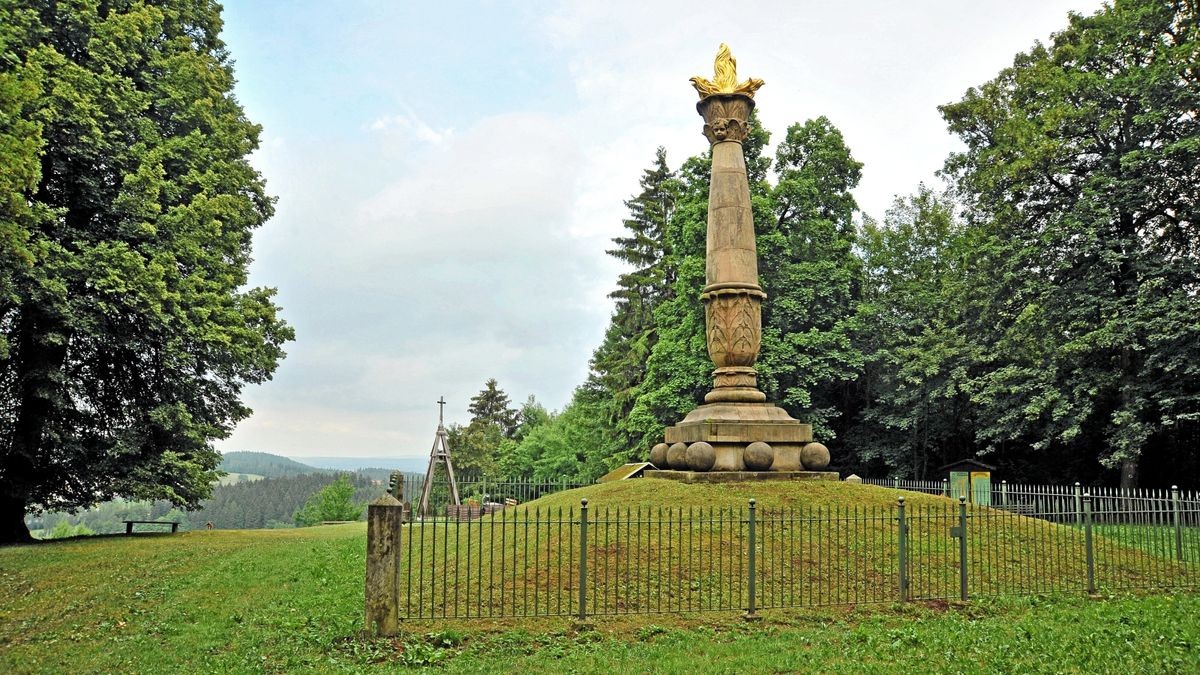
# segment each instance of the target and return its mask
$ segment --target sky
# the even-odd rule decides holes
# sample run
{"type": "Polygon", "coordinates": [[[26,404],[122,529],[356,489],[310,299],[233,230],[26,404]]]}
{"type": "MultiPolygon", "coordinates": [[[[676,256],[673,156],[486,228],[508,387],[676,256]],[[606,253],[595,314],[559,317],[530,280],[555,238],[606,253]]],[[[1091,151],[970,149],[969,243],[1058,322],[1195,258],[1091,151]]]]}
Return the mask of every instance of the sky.
{"type": "Polygon", "coordinates": [[[288,456],[427,457],[437,428],[438,397],[446,396],[446,422],[467,423],[469,399],[492,377],[517,405],[531,395],[550,409],[562,409],[583,379],[614,307],[608,295],[623,267],[606,253],[658,145],[665,146],[672,167],[708,149],[689,76],[709,76],[719,43],[730,44],[741,76],[766,80],[755,99],[764,127],[778,140],[791,124],[824,115],[841,130],[854,157],[865,164],[855,196],[864,214],[880,219],[895,197],[943,183],[936,173],[957,144],[936,109],[990,79],[1022,52],[1066,26],[1068,12],[1093,13],[1101,2],[1077,0],[999,0],[711,2],[411,2],[376,0],[226,0],[223,37],[235,62],[236,95],[252,121],[263,126],[261,147],[251,158],[278,200],[276,216],[255,234],[251,284],[276,287],[283,315],[297,333],[272,381],[246,389],[243,399],[255,410],[218,449],[264,451],[288,456]]]}

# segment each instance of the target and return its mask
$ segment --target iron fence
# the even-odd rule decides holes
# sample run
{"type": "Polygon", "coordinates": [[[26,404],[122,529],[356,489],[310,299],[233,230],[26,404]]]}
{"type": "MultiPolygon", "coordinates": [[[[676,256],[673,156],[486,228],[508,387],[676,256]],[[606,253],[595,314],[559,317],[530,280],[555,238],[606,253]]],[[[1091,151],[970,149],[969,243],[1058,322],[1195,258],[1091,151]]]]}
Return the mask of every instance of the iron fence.
{"type": "MultiPolygon", "coordinates": [[[[490,478],[478,475],[466,474],[456,480],[461,503],[474,505],[480,508],[474,512],[485,514],[502,509],[507,506],[519,505],[559,491],[581,487],[591,484],[564,479],[550,480],[540,480],[529,478],[490,478]]],[[[444,476],[439,476],[433,482],[427,517],[453,517],[458,511],[447,507],[453,506],[450,490],[444,476]]],[[[407,502],[416,507],[420,500],[425,478],[424,474],[402,474],[403,480],[390,492],[402,502],[407,502]]]]}
{"type": "Polygon", "coordinates": [[[751,615],[763,609],[921,600],[964,600],[978,596],[1157,589],[1196,588],[1200,573],[1200,501],[1177,491],[1167,499],[1121,496],[1032,500],[1030,508],[1018,510],[971,505],[964,498],[906,505],[903,495],[892,505],[762,509],[752,499],[744,508],[596,508],[583,499],[578,508],[512,508],[465,520],[430,520],[402,525],[372,505],[368,563],[368,621],[378,627],[403,619],[456,619],[637,614],[744,610],[751,615]],[[395,572],[390,582],[372,585],[371,565],[395,572]]]}

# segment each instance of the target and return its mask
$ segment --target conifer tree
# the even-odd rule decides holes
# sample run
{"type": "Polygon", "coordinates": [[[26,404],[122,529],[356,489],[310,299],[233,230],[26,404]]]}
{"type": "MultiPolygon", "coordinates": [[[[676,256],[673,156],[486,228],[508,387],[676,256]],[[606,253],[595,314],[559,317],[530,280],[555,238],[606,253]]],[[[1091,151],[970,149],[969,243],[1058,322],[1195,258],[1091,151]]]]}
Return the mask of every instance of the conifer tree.
{"type": "Polygon", "coordinates": [[[631,215],[622,222],[629,234],[612,240],[617,246],[607,252],[635,268],[618,276],[617,289],[609,295],[616,301],[614,312],[602,343],[593,355],[590,379],[592,388],[604,392],[609,404],[604,407],[603,422],[612,428],[615,436],[628,438],[623,432],[622,422],[629,414],[645,377],[646,363],[657,337],[654,313],[656,308],[673,295],[674,269],[669,263],[666,230],[675,211],[678,183],[667,164],[665,149],[660,147],[650,168],[644,171],[640,182],[641,192],[625,203],[631,215]]]}

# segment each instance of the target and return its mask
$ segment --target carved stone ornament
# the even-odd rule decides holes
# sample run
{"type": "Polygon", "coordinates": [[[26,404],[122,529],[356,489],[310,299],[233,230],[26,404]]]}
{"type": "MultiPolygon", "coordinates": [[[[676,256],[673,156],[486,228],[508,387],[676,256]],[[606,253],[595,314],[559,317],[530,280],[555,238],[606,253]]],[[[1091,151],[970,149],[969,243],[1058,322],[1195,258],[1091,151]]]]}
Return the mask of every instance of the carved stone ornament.
{"type": "Polygon", "coordinates": [[[716,95],[700,101],[696,107],[706,121],[702,131],[711,144],[727,141],[743,142],[749,134],[749,115],[754,105],[753,100],[742,95],[716,95]]]}
{"type": "Polygon", "coordinates": [[[706,311],[706,324],[708,329],[707,344],[710,357],[718,368],[733,366],[750,367],[755,363],[761,343],[761,301],[766,294],[748,289],[721,289],[704,293],[702,297],[706,311]]]}

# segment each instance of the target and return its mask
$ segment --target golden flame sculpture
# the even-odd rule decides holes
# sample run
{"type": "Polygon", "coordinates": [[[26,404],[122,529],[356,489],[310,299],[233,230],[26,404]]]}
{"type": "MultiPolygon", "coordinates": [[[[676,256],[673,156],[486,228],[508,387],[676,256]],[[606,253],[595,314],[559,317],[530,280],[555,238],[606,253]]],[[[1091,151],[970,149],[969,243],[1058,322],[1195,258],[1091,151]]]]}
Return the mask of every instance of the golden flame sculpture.
{"type": "Polygon", "coordinates": [[[763,85],[764,81],[760,79],[750,78],[740,83],[737,82],[736,61],[727,45],[721,43],[714,64],[714,80],[710,81],[700,76],[689,78],[701,98],[719,94],[742,94],[753,98],[755,91],[763,85]]]}

